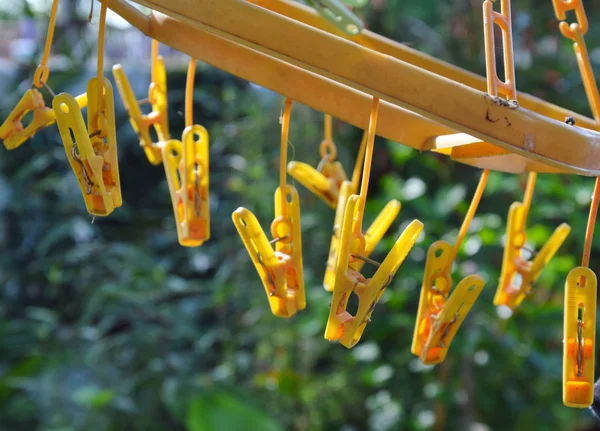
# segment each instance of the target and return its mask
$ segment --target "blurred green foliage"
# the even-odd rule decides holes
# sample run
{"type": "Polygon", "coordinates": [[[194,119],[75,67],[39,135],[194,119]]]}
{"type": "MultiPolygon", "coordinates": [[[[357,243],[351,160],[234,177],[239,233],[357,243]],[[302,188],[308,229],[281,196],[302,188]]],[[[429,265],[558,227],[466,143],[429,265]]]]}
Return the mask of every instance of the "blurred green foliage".
{"type": "MultiPolygon", "coordinates": [[[[424,430],[433,428],[455,430],[573,430],[592,425],[589,412],[566,408],[561,403],[563,282],[567,273],[580,259],[593,179],[571,176],[540,175],[529,220],[529,245],[539,248],[557,225],[566,220],[573,229],[570,237],[543,274],[530,297],[510,320],[500,320],[492,304],[502,258],[502,239],[509,205],[522,197],[526,177],[493,172],[479,210],[456,264],[455,280],[477,271],[487,279],[486,287],[455,340],[444,365],[424,367],[409,351],[427,247],[436,239],[454,240],[480,172],[435,154],[417,152],[395,143],[377,139],[366,221],[370,221],[390,198],[402,200],[401,215],[373,257],[380,261],[405,225],[415,217],[425,222],[425,233],[404,263],[381,302],[359,345],[350,351],[322,339],[330,295],[321,287],[333,219],[333,212],[300,186],[308,309],[288,321],[272,317],[258,277],[231,222],[231,214],[239,205],[251,209],[265,227],[273,218],[273,193],[277,185],[280,97],[201,63],[196,80],[195,119],[210,131],[212,240],[198,249],[178,246],[163,168],[148,165],[117,97],[119,148],[124,205],[111,216],[90,221],[54,126],[13,152],[2,151],[0,171],[0,429],[55,431],[90,430],[346,430],[424,430]]],[[[362,12],[371,30],[478,73],[484,73],[480,1],[373,0],[362,12]]],[[[589,111],[570,43],[559,34],[550,1],[520,0],[513,1],[518,88],[587,115],[589,111]]],[[[85,87],[81,56],[88,55],[96,34],[75,15],[62,28],[78,29],[78,51],[57,31],[56,49],[73,59],[72,71],[52,74],[51,87],[78,95],[85,87]]],[[[290,158],[316,164],[322,132],[322,115],[296,103],[292,114],[290,158]]],[[[185,70],[169,72],[171,131],[175,137],[182,132],[185,70]]],[[[342,162],[350,171],[362,132],[336,121],[333,130],[342,162]]],[[[11,78],[10,91],[0,103],[2,119],[29,85],[35,59],[11,78]]],[[[600,50],[600,11],[597,4],[586,3],[592,25],[587,40],[597,59],[600,50]]],[[[600,242],[596,241],[591,264],[598,273],[600,242]]],[[[148,71],[137,71],[137,81],[146,86],[148,71]]]]}

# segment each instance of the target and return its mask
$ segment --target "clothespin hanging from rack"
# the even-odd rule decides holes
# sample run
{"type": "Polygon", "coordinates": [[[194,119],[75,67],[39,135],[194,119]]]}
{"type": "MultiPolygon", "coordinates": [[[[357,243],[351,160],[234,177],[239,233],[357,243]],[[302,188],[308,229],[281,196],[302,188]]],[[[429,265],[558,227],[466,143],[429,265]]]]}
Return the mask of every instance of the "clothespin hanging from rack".
{"type": "MultiPolygon", "coordinates": [[[[358,191],[367,142],[368,133],[364,132],[351,181],[343,181],[340,188],[334,223],[334,225],[323,285],[327,291],[333,291],[335,284],[335,277],[337,269],[337,264],[340,236],[347,201],[350,195],[358,191]]],[[[365,239],[365,246],[362,258],[368,258],[385,234],[398,215],[402,204],[393,198],[384,208],[373,222],[364,235],[365,239]]],[[[357,260],[351,264],[355,270],[360,272],[365,262],[364,260],[357,260]]]]}
{"type": "MultiPolygon", "coordinates": [[[[321,143],[320,147],[321,161],[316,169],[305,163],[295,161],[291,161],[288,165],[288,172],[291,176],[330,206],[335,209],[338,202],[339,193],[342,183],[348,180],[347,176],[341,163],[336,161],[337,153],[337,149],[332,137],[332,117],[326,113],[324,116],[324,139],[321,143]]],[[[361,142],[361,148],[358,155],[357,162],[357,166],[360,166],[360,161],[364,156],[364,146],[361,142]]],[[[356,192],[355,188],[352,193],[356,192]]]]}
{"type": "MultiPolygon", "coordinates": [[[[52,5],[48,30],[41,62],[36,69],[34,76],[32,88],[28,89],[0,127],[0,138],[8,150],[15,149],[32,137],[40,130],[54,123],[56,119],[53,110],[47,106],[43,94],[39,91],[43,88],[54,98],[54,93],[47,84],[50,72],[48,63],[54,32],[59,1],[54,0],[52,5]],[[25,117],[31,112],[31,120],[27,124],[23,124],[25,117]]],[[[85,94],[75,98],[80,109],[86,106],[87,98],[85,94]]]]}
{"type": "Polygon", "coordinates": [[[162,147],[170,138],[168,115],[167,84],[166,71],[163,57],[158,55],[158,44],[157,40],[152,40],[151,63],[151,82],[146,100],[137,100],[126,75],[121,65],[113,65],[113,75],[124,105],[129,115],[131,124],[140,139],[140,144],[144,150],[150,163],[156,165],[161,163],[162,147]],[[152,111],[148,114],[142,114],[141,103],[151,103],[152,111]],[[154,127],[157,137],[157,142],[153,141],[150,132],[150,127],[154,127]]]}
{"type": "Polygon", "coordinates": [[[232,215],[233,221],[263,283],[270,305],[272,313],[277,316],[288,318],[306,307],[303,273],[299,198],[297,190],[293,186],[286,183],[286,169],[289,128],[292,100],[288,98],[285,103],[281,121],[282,125],[280,167],[280,185],[275,194],[275,218],[271,225],[271,233],[274,239],[269,241],[253,213],[246,208],[240,207],[232,215]]]}
{"type": "Polygon", "coordinates": [[[99,27],[97,76],[88,82],[86,95],[89,99],[86,128],[82,114],[74,97],[66,93],[58,94],[53,100],[53,109],[68,159],[78,181],[88,213],[98,216],[107,216],[116,208],[122,205],[117,149],[114,108],[114,100],[112,86],[103,73],[104,61],[104,41],[107,5],[104,1],[101,6],[99,27]]]}
{"type": "MultiPolygon", "coordinates": [[[[364,28],[364,22],[359,18],[340,0],[308,0],[308,3],[314,7],[322,16],[334,24],[338,29],[347,34],[353,36],[358,35],[364,28]]],[[[360,7],[367,3],[363,0],[344,0],[344,2],[351,6],[360,7]]]]}
{"type": "Polygon", "coordinates": [[[352,194],[347,200],[341,229],[333,295],[325,333],[325,338],[331,341],[338,341],[347,348],[351,348],[358,343],[375,308],[399,267],[413,246],[423,228],[423,224],[418,219],[410,223],[400,236],[387,256],[371,278],[366,278],[356,269],[358,261],[365,260],[366,236],[362,231],[362,227],[369,182],[379,103],[379,99],[374,97],[370,118],[360,195],[352,194]],[[357,295],[359,303],[356,314],[352,316],[347,310],[348,302],[352,294],[357,295]]]}
{"type": "Polygon", "coordinates": [[[411,349],[412,353],[419,357],[424,364],[436,364],[444,360],[454,337],[483,288],[485,281],[478,275],[469,275],[459,282],[451,295],[453,281],[451,274],[452,266],[482,197],[489,174],[489,170],[484,170],[460,230],[454,246],[442,240],[434,242],[428,250],[423,282],[411,349]]]}
{"type": "Polygon", "coordinates": [[[530,292],[532,284],[538,279],[543,269],[558,250],[567,237],[571,230],[568,224],[563,223],[557,228],[549,239],[531,261],[522,257],[523,252],[530,252],[525,247],[527,237],[526,232],[526,222],[531,202],[537,176],[535,172],[531,172],[528,177],[524,202],[514,202],[510,208],[507,221],[506,241],[501,274],[498,287],[494,299],[494,305],[508,307],[512,310],[516,309],[530,292]]]}
{"type": "MultiPolygon", "coordinates": [[[[564,223],[560,225],[532,260],[526,259],[522,257],[527,238],[526,233],[526,222],[531,203],[537,176],[537,172],[531,172],[528,177],[527,186],[523,203],[516,202],[511,205],[508,216],[505,247],[501,275],[497,291],[494,300],[494,306],[507,306],[514,311],[530,292],[532,284],[538,279],[543,269],[558,250],[570,232],[570,227],[564,223]]],[[[501,13],[494,12],[492,0],[486,0],[483,4],[483,12],[487,77],[488,93],[493,97],[498,97],[500,93],[509,100],[517,100],[517,95],[514,62],[510,0],[501,0],[501,13]],[[494,29],[495,25],[499,26],[502,31],[505,81],[500,81],[497,74],[494,29]]]]}
{"type": "MultiPolygon", "coordinates": [[[[594,231],[600,199],[600,178],[596,178],[595,186],[590,207],[581,266],[572,269],[567,276],[565,285],[564,304],[563,377],[563,402],[567,407],[584,408],[591,406],[594,398],[595,336],[597,300],[597,276],[589,267],[590,256],[594,231]]],[[[559,29],[564,36],[572,40],[577,61],[588,100],[597,125],[600,125],[600,97],[584,37],[588,30],[589,26],[582,0],[553,0],[555,15],[560,22],[559,29]],[[577,22],[570,25],[566,22],[566,14],[570,11],[574,11],[577,22]]]]}
{"type": "Polygon", "coordinates": [[[201,245],[210,238],[209,178],[209,136],[207,131],[204,127],[193,123],[193,95],[196,64],[196,60],[192,58],[189,62],[186,86],[185,116],[186,126],[181,141],[175,140],[170,140],[162,147],[162,157],[172,202],[179,243],[183,246],[193,247],[201,245]]]}

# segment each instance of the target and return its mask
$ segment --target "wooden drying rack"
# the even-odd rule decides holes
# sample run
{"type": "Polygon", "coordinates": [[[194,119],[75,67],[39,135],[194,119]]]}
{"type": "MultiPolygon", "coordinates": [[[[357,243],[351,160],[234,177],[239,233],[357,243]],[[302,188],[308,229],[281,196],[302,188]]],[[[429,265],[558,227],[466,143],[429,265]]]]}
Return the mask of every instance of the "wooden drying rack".
{"type": "Polygon", "coordinates": [[[363,129],[367,127],[372,97],[377,95],[382,101],[377,128],[378,135],[422,151],[432,150],[444,153],[461,162],[477,167],[512,173],[530,171],[600,176],[600,134],[593,120],[526,94],[518,93],[518,104],[493,98],[486,93],[486,82],[483,78],[366,30],[357,36],[345,35],[311,9],[289,0],[133,0],[153,10],[149,16],[144,14],[123,0],[105,0],[112,10],[149,37],[202,61],[363,129]],[[564,123],[567,116],[575,118],[576,126],[564,123]]]}

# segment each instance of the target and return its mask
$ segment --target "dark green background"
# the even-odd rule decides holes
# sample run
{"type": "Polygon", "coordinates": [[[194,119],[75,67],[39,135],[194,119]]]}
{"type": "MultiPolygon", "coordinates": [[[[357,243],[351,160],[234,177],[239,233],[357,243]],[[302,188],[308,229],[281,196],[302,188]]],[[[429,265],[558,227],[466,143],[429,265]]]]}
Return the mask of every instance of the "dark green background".
{"type": "MultiPolygon", "coordinates": [[[[566,408],[561,403],[563,288],[566,272],[579,264],[593,179],[540,174],[529,219],[529,244],[539,248],[557,225],[566,220],[573,231],[516,315],[506,322],[499,319],[492,304],[502,258],[502,239],[509,205],[522,197],[526,176],[492,173],[479,210],[456,265],[455,280],[477,270],[488,282],[453,344],[444,366],[422,367],[409,351],[427,247],[438,238],[453,242],[481,172],[435,154],[418,152],[382,139],[377,139],[366,219],[368,223],[390,198],[399,199],[404,204],[397,221],[373,257],[381,261],[404,224],[416,217],[425,224],[425,238],[416,245],[385,294],[359,345],[351,351],[322,339],[330,296],[321,287],[333,219],[331,210],[300,186],[308,309],[288,321],[270,315],[264,290],[230,219],[238,205],[251,209],[266,228],[273,218],[273,195],[278,179],[280,97],[199,62],[195,96],[195,119],[210,132],[212,241],[197,249],[179,247],[163,169],[148,165],[117,96],[120,166],[124,205],[108,217],[91,223],[54,126],[15,151],[0,150],[0,429],[56,431],[93,430],[413,430],[436,429],[459,430],[561,430],[592,429],[590,412],[566,408]]],[[[361,13],[372,30],[480,74],[484,72],[481,1],[373,0],[361,13]]],[[[518,88],[589,116],[589,111],[570,43],[559,34],[550,0],[516,0],[513,5],[518,88]]],[[[80,94],[89,78],[81,66],[94,50],[96,25],[88,25],[85,16],[72,13],[58,27],[54,52],[66,55],[72,68],[52,74],[50,85],[56,90],[80,94]]],[[[322,114],[295,103],[292,113],[290,158],[316,164],[322,133],[322,114]]],[[[0,118],[4,118],[30,83],[39,52],[1,83],[0,118]]],[[[183,128],[185,69],[172,67],[169,74],[171,133],[178,137],[183,128]]],[[[342,163],[350,172],[362,132],[336,120],[334,134],[342,163]]],[[[595,60],[600,61],[600,4],[587,1],[591,28],[586,40],[595,60]]],[[[148,84],[148,71],[127,69],[142,90],[148,84]]],[[[35,15],[26,3],[6,20],[35,15]]],[[[598,270],[600,245],[596,241],[591,266],[598,270]]]]}

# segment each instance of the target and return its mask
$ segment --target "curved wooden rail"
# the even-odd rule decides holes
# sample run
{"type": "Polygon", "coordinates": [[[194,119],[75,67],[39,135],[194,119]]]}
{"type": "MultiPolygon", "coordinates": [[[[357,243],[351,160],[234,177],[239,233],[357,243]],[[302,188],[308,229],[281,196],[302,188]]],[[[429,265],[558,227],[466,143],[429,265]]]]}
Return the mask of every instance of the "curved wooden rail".
{"type": "Polygon", "coordinates": [[[595,127],[592,120],[526,95],[519,95],[520,106],[511,105],[491,97],[480,89],[486,84],[483,79],[366,31],[355,41],[317,27],[315,14],[286,2],[278,2],[288,12],[268,10],[274,0],[252,0],[266,7],[240,0],[134,0],[156,11],[147,17],[121,0],[105,0],[114,11],[150,37],[217,67],[364,129],[367,125],[371,99],[374,95],[383,101],[376,134],[419,150],[441,150],[462,162],[506,172],[567,172],[593,176],[600,176],[600,133],[583,127],[595,127]],[[576,118],[578,128],[564,123],[567,114],[576,118]]]}

